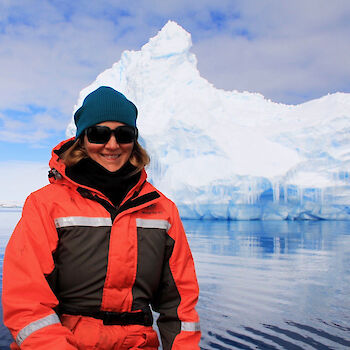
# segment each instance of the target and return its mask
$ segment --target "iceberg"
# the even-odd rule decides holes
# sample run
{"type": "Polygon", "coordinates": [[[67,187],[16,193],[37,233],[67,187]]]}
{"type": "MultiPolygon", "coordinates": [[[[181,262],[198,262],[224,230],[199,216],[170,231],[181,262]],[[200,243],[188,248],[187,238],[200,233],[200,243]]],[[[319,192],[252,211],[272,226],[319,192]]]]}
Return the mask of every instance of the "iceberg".
{"type": "MultiPolygon", "coordinates": [[[[150,181],[177,204],[183,219],[270,220],[327,219],[350,220],[350,189],[349,182],[350,148],[350,94],[336,93],[298,105],[286,105],[269,100],[259,93],[228,91],[216,88],[201,76],[197,68],[197,59],[191,51],[191,35],[176,23],[171,20],[138,51],[124,51],[119,61],[99,75],[93,83],[81,91],[74,111],[80,107],[85,96],[101,85],[111,86],[124,94],[137,105],[139,110],[138,125],[140,133],[140,142],[150,154],[151,162],[148,171],[150,181]]],[[[75,134],[73,119],[67,128],[67,138],[75,134]]]]}

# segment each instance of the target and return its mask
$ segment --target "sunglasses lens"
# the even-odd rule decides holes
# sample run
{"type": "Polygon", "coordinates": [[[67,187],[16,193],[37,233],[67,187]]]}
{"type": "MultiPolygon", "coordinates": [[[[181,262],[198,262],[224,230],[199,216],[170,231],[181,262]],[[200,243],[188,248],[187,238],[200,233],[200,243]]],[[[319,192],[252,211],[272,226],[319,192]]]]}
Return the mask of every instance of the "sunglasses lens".
{"type": "Polygon", "coordinates": [[[121,126],[114,130],[114,131],[116,139],[118,143],[130,143],[134,141],[136,137],[136,129],[132,127],[128,126],[121,126]]]}
{"type": "Polygon", "coordinates": [[[87,138],[90,143],[103,144],[108,142],[110,138],[111,133],[111,129],[107,127],[101,126],[92,126],[94,127],[89,127],[86,132],[87,138]]]}
{"type": "Polygon", "coordinates": [[[126,143],[130,143],[136,140],[137,134],[137,129],[130,126],[120,126],[113,130],[106,126],[93,126],[86,129],[87,138],[90,143],[101,144],[107,143],[111,136],[112,131],[115,136],[117,142],[122,144],[126,143]]]}

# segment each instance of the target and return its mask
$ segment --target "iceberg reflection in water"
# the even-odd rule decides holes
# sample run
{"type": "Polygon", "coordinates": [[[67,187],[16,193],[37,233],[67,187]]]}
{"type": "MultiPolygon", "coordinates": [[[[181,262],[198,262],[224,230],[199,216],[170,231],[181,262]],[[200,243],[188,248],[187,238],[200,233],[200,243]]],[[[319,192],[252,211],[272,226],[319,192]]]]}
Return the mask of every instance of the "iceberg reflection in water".
{"type": "Polygon", "coordinates": [[[203,349],[350,349],[350,222],[340,221],[209,221],[183,221],[195,260],[201,292],[197,309],[200,315],[203,335],[201,345],[203,349]]]}
{"type": "MultiPolygon", "coordinates": [[[[211,221],[183,220],[195,261],[200,287],[200,297],[197,309],[201,318],[202,335],[201,350],[222,349],[291,349],[295,350],[314,349],[350,349],[350,222],[341,221],[211,221]]],[[[4,249],[11,232],[20,216],[20,211],[7,210],[1,209],[0,214],[0,263],[2,268],[4,249]]],[[[0,327],[0,350],[8,350],[11,337],[1,322],[0,327]]]]}

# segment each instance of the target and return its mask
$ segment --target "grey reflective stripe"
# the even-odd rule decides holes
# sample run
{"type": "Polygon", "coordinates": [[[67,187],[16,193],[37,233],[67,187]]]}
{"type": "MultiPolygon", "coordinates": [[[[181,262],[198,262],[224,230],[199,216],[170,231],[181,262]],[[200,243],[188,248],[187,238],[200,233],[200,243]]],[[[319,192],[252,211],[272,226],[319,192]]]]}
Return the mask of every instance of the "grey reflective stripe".
{"type": "Polygon", "coordinates": [[[181,322],[181,331],[200,331],[200,323],[198,322],[181,322]]]}
{"type": "Polygon", "coordinates": [[[168,231],[171,225],[170,224],[167,220],[163,220],[145,219],[138,218],[137,217],[136,222],[137,227],[148,228],[155,228],[164,229],[167,231],[168,231]]]}
{"type": "Polygon", "coordinates": [[[18,346],[21,346],[22,342],[29,336],[36,331],[41,329],[47,326],[55,324],[60,323],[60,321],[59,317],[55,314],[52,314],[45,317],[31,323],[22,329],[18,334],[16,338],[16,342],[18,346]]]}
{"type": "Polygon", "coordinates": [[[69,217],[64,217],[56,218],[55,220],[55,224],[56,228],[59,228],[71,226],[88,226],[92,227],[105,226],[112,226],[112,222],[111,218],[105,217],[88,217],[73,216],[69,217]]]}

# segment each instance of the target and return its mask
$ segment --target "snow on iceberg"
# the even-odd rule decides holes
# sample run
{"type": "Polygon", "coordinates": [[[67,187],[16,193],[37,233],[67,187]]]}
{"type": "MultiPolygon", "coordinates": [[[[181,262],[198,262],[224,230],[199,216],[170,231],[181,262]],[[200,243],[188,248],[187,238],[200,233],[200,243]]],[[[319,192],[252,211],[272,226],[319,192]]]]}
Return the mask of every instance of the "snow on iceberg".
{"type": "MultiPolygon", "coordinates": [[[[80,106],[86,95],[101,85],[108,85],[122,92],[138,106],[139,111],[138,124],[141,142],[150,153],[152,161],[148,171],[150,180],[164,193],[176,202],[183,218],[248,220],[257,219],[273,220],[290,219],[350,219],[350,195],[349,176],[350,154],[350,94],[338,93],[295,106],[275,103],[264,98],[261,94],[217,89],[198,74],[196,56],[191,51],[191,35],[174,22],[169,21],[162,30],[138,51],[125,51],[118,62],[98,76],[92,84],[81,91],[75,110],[80,106]]],[[[73,136],[75,129],[73,120],[67,128],[67,136],[73,136]]]]}

